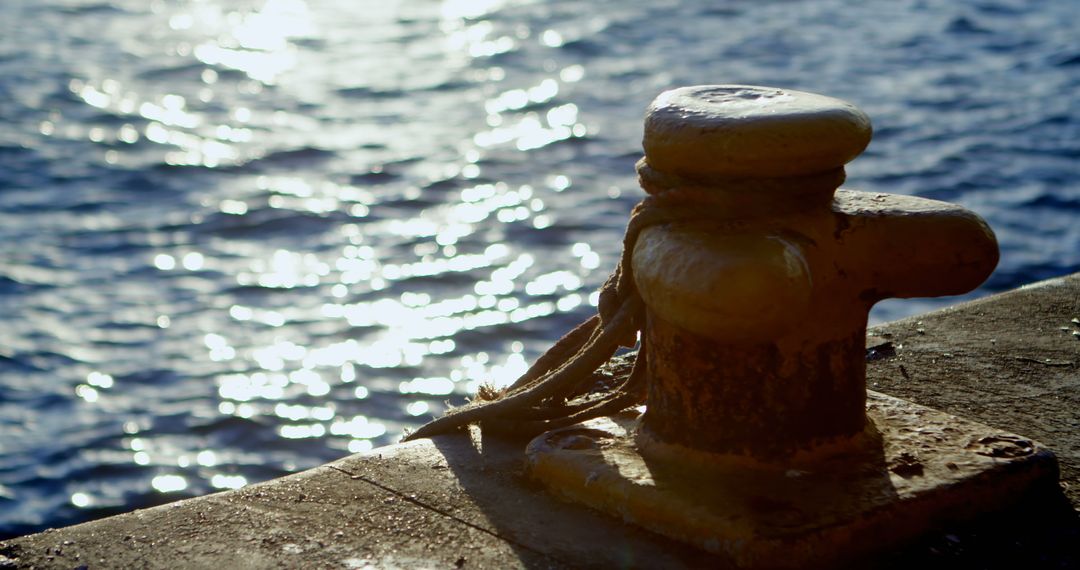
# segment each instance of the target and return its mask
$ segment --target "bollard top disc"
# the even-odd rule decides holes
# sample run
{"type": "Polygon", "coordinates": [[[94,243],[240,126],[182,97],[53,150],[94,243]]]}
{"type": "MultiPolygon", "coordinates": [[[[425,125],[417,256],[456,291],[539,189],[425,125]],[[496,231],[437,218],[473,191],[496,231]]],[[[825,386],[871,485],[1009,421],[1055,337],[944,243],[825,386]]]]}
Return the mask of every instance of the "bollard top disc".
{"type": "Polygon", "coordinates": [[[855,106],[842,100],[811,93],[767,87],[736,85],[703,85],[680,88],[664,92],[653,101],[646,114],[643,144],[647,161],[652,168],[665,173],[693,177],[773,178],[815,174],[841,167],[862,152],[869,143],[872,132],[869,117],[855,106]]]}

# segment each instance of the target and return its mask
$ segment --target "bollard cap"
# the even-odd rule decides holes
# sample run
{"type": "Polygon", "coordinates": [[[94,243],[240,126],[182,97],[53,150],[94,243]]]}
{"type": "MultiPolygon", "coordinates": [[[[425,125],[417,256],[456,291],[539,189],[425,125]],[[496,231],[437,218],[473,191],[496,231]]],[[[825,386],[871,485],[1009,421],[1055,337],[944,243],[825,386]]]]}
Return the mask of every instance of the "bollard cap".
{"type": "Polygon", "coordinates": [[[675,89],[663,93],[653,101],[647,111],[643,144],[647,162],[655,170],[669,174],[692,177],[775,178],[816,174],[839,168],[859,155],[869,143],[872,131],[869,117],[855,106],[842,100],[810,93],[766,87],[735,85],[704,85],[675,89]]]}

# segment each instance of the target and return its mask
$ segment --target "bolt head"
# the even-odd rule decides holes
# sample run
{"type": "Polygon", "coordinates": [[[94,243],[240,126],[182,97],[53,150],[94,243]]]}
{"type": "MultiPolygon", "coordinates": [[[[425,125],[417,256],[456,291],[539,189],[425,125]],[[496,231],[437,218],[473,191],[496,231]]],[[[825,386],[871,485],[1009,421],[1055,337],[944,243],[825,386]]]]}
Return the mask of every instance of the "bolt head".
{"type": "Polygon", "coordinates": [[[872,132],[869,117],[855,106],[842,100],[811,93],[766,87],[738,85],[704,85],[676,89],[665,92],[655,99],[647,111],[643,144],[647,161],[652,168],[665,173],[689,177],[774,178],[802,176],[824,172],[841,167],[862,152],[869,143],[872,132]]]}

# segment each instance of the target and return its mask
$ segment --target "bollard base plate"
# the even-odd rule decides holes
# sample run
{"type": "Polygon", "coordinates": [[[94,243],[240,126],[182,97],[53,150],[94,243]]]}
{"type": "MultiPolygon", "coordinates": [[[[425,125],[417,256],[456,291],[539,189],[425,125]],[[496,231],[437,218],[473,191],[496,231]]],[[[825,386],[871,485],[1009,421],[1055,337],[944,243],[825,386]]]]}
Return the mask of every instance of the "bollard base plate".
{"type": "Polygon", "coordinates": [[[527,446],[528,473],[559,497],[603,511],[645,528],[731,558],[734,565],[749,567],[798,567],[836,563],[885,550],[945,523],[966,519],[1007,506],[1035,484],[1055,484],[1058,476],[1056,457],[1036,441],[872,391],[868,392],[867,415],[880,437],[871,448],[835,455],[809,466],[769,468],[642,457],[633,438],[637,413],[597,419],[540,435],[527,446]]]}

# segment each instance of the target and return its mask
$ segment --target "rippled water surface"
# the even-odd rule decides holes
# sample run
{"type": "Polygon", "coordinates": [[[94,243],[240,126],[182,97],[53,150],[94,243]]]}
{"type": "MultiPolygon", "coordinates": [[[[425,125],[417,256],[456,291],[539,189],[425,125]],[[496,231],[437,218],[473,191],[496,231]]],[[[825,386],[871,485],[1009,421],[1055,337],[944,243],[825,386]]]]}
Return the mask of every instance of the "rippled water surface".
{"type": "MultiPolygon", "coordinates": [[[[485,382],[508,382],[556,337],[593,311],[594,292],[615,264],[628,212],[641,195],[634,177],[644,107],[662,90],[675,86],[718,82],[774,85],[827,93],[859,104],[875,119],[876,141],[849,170],[849,188],[919,195],[963,203],[988,219],[1002,241],[1002,264],[979,295],[1080,269],[1080,116],[1080,21],[1074,0],[799,2],[594,1],[62,0],[5,0],[0,12],[0,538],[270,478],[392,441],[485,382]]],[[[887,303],[874,314],[879,321],[941,305],[926,302],[887,303]]]]}

